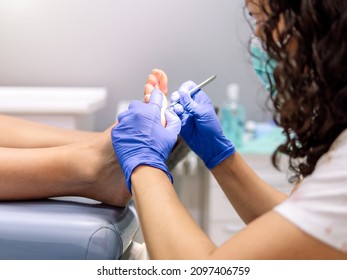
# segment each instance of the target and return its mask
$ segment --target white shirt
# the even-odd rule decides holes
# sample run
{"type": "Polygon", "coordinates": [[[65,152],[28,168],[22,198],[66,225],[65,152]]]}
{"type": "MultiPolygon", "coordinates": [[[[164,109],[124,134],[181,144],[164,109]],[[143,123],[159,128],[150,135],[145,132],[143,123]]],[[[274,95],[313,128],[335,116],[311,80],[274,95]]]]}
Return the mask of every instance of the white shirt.
{"type": "Polygon", "coordinates": [[[320,158],[313,173],[305,178],[300,185],[297,190],[292,193],[286,201],[275,207],[276,211],[306,233],[319,240],[343,252],[347,252],[347,129],[345,129],[334,142],[329,151],[320,158]]]}

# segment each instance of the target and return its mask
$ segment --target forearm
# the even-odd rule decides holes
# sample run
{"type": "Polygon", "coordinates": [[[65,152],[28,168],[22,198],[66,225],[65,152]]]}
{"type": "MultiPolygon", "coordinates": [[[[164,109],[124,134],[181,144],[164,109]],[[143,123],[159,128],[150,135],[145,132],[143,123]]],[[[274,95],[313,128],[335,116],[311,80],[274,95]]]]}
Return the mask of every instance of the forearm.
{"type": "Polygon", "coordinates": [[[173,187],[166,174],[160,170],[147,166],[140,166],[133,171],[132,179],[132,190],[135,203],[139,216],[144,236],[149,252],[151,259],[206,259],[215,250],[215,246],[198,226],[180,202],[175,192],[173,187]]]}
{"type": "Polygon", "coordinates": [[[2,115],[0,115],[0,130],[1,134],[0,141],[0,147],[25,148],[30,148],[51,147],[69,144],[89,139],[99,134],[95,132],[80,131],[65,129],[33,122],[18,118],[2,115]]]}
{"type": "Polygon", "coordinates": [[[247,164],[238,153],[236,153],[211,170],[216,179],[233,206],[245,223],[248,223],[272,209],[281,202],[287,198],[288,196],[270,186],[259,177],[247,164]]]}

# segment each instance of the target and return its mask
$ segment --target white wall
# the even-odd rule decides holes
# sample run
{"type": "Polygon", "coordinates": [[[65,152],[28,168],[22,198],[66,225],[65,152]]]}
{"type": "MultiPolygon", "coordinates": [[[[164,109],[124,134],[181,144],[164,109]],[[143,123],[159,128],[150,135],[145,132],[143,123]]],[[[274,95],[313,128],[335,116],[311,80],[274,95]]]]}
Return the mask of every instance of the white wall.
{"type": "Polygon", "coordinates": [[[0,86],[106,86],[109,91],[109,102],[104,111],[97,113],[97,130],[105,129],[113,120],[118,101],[122,99],[142,99],[144,81],[152,68],[160,68],[166,71],[169,77],[169,90],[174,91],[183,81],[190,79],[199,82],[213,74],[219,77],[205,89],[216,105],[220,106],[225,99],[225,88],[229,82],[239,82],[241,89],[241,102],[246,105],[248,119],[263,120],[268,116],[263,111],[264,95],[251,67],[247,46],[250,33],[250,29],[244,18],[243,11],[244,0],[81,0],[0,0],[0,86]]]}

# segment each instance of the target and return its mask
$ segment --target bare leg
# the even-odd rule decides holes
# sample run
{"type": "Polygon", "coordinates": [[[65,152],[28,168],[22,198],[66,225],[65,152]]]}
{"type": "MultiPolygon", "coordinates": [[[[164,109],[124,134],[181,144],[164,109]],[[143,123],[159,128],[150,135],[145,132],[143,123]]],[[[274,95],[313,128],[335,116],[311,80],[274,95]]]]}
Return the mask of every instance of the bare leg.
{"type": "Polygon", "coordinates": [[[124,176],[121,168],[115,156],[112,146],[110,132],[110,128],[98,136],[88,140],[80,142],[56,147],[44,148],[21,149],[11,148],[0,148],[0,162],[2,162],[0,170],[0,200],[18,200],[37,199],[58,196],[81,196],[95,199],[105,203],[117,206],[124,206],[131,197],[126,187],[124,176]]]}

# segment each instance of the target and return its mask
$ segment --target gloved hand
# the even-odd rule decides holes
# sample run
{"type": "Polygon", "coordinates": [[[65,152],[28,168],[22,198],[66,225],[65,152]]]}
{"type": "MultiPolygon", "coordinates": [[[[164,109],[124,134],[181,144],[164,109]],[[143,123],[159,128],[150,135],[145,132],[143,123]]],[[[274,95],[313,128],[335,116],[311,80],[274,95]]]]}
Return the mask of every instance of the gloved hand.
{"type": "Polygon", "coordinates": [[[173,93],[170,99],[170,104],[180,99],[180,104],[174,105],[174,111],[180,116],[182,124],[181,135],[184,140],[188,145],[203,161],[208,168],[212,169],[217,165],[235,152],[235,147],[225,136],[222,129],[221,124],[215,112],[214,106],[208,96],[203,91],[199,91],[193,98],[189,95],[189,91],[197,85],[193,82],[189,81],[182,84],[178,91],[173,93]]]}
{"type": "Polygon", "coordinates": [[[167,124],[164,128],[161,123],[161,110],[163,95],[159,90],[155,89],[152,93],[149,103],[143,103],[139,101],[132,101],[129,106],[128,110],[120,114],[118,118],[119,124],[113,128],[111,134],[113,147],[116,155],[125,175],[128,188],[131,194],[131,175],[134,169],[140,165],[148,165],[163,170],[168,176],[171,181],[173,181],[171,176],[165,163],[176,141],[181,128],[181,122],[179,118],[173,111],[167,110],[165,115],[167,120],[167,124]]]}

